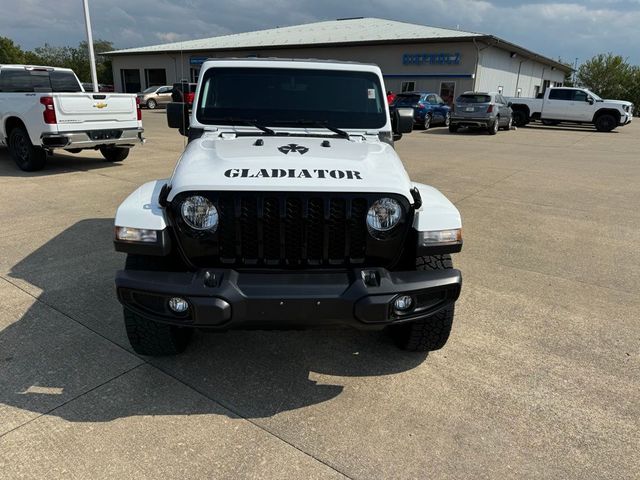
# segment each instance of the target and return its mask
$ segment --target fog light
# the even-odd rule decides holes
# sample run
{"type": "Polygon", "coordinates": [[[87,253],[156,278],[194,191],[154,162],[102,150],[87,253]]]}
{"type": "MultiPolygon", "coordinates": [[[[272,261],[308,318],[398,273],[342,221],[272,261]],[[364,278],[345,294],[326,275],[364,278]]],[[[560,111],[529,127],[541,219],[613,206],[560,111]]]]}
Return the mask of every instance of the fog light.
{"type": "Polygon", "coordinates": [[[413,309],[414,305],[414,301],[412,297],[408,295],[401,295],[395,299],[394,304],[394,308],[396,312],[402,314],[407,313],[413,309]]]}
{"type": "Polygon", "coordinates": [[[173,312],[178,313],[183,313],[187,311],[189,307],[188,303],[185,299],[178,297],[174,297],[169,300],[169,307],[173,312]]]}

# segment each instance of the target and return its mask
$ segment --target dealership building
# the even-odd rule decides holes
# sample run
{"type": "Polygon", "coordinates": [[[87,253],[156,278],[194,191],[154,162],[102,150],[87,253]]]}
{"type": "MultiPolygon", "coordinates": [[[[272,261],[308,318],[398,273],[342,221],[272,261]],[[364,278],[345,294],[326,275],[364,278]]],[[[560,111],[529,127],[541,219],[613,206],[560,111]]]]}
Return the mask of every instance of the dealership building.
{"type": "Polygon", "coordinates": [[[492,35],[420,25],[375,18],[350,18],[179,42],[108,52],[113,62],[113,73],[116,91],[134,93],[151,86],[169,84],[182,80],[197,81],[202,63],[208,58],[253,57],[308,58],[353,61],[378,64],[382,70],[387,90],[395,92],[408,91],[425,91],[438,93],[450,103],[456,95],[468,90],[500,92],[507,96],[535,96],[550,86],[560,86],[571,68],[559,62],[492,35]]]}

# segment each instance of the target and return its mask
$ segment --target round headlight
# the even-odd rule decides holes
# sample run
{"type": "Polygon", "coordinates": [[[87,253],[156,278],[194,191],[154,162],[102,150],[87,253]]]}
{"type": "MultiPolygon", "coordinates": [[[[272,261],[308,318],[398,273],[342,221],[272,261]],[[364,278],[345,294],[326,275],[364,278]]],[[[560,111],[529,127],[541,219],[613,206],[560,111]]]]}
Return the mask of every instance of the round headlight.
{"type": "Polygon", "coordinates": [[[219,216],[216,207],[206,198],[202,196],[192,196],[185,199],[182,204],[181,209],[182,216],[185,222],[191,227],[198,230],[210,230],[214,232],[218,225],[219,216]]]}
{"type": "Polygon", "coordinates": [[[381,198],[373,203],[368,212],[367,217],[367,223],[370,228],[375,231],[382,232],[390,230],[398,224],[402,217],[402,208],[399,202],[390,198],[381,198]]]}

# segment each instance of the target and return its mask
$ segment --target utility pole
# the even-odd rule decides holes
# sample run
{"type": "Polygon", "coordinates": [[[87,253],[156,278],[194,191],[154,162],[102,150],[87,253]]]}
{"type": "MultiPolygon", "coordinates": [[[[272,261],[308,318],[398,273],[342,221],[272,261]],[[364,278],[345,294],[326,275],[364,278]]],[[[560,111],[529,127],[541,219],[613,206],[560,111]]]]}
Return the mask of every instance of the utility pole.
{"type": "Polygon", "coordinates": [[[576,86],[577,72],[578,57],[575,58],[573,76],[573,81],[572,79],[573,86],[576,86]]]}
{"type": "Polygon", "coordinates": [[[83,0],[84,14],[88,45],[89,53],[89,58],[93,87],[93,92],[98,92],[98,86],[95,59],[93,42],[88,0],[83,0]]]}

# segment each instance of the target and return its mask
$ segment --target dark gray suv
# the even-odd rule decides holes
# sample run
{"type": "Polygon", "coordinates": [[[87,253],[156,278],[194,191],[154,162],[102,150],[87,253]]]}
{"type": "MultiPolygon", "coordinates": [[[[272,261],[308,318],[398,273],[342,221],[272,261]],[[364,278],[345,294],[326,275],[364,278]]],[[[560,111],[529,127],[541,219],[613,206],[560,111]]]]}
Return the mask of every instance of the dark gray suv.
{"type": "Polygon", "coordinates": [[[483,128],[493,135],[497,133],[500,128],[507,130],[512,129],[512,114],[511,105],[500,93],[470,92],[465,92],[456,99],[454,105],[450,118],[449,129],[450,132],[457,132],[460,127],[483,128]]]}

